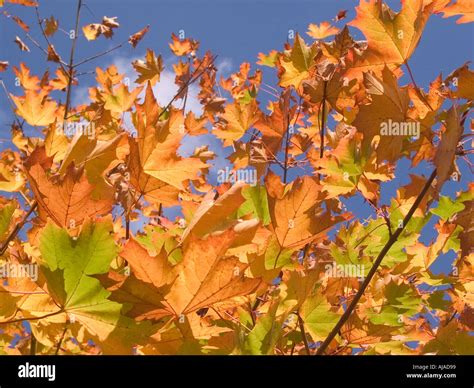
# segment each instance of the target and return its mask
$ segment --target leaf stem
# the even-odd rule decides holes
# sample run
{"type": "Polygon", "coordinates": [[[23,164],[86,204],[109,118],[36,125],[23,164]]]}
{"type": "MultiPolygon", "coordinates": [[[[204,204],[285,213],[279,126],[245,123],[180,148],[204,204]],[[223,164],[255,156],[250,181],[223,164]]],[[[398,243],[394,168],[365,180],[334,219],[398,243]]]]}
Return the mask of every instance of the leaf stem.
{"type": "Polygon", "coordinates": [[[413,84],[417,93],[420,98],[428,108],[432,111],[434,111],[434,110],[426,99],[423,93],[417,84],[415,80],[411,69],[407,61],[404,62],[406,68],[407,68],[408,73],[413,84]]]}

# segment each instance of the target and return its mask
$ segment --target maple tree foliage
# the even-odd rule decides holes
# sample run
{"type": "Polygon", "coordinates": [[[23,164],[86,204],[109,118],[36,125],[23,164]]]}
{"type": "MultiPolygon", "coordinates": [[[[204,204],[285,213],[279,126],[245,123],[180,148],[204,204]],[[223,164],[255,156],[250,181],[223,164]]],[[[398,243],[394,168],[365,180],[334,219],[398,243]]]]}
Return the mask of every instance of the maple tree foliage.
{"type": "MultiPolygon", "coordinates": [[[[24,63],[11,64],[0,58],[0,71],[15,74],[23,91],[8,93],[16,117],[10,129],[13,148],[0,153],[0,234],[2,267],[36,266],[38,275],[18,277],[7,271],[0,286],[0,354],[57,354],[381,354],[465,354],[474,352],[474,328],[473,183],[453,198],[441,194],[442,186],[470,164],[473,122],[474,73],[467,64],[458,64],[447,77],[439,76],[425,89],[418,86],[409,64],[431,16],[456,17],[456,24],[473,22],[473,2],[468,0],[403,0],[398,13],[379,0],[360,0],[354,20],[346,20],[346,9],[333,20],[309,25],[306,37],[298,34],[280,50],[260,55],[255,64],[245,63],[228,78],[220,77],[213,54],[202,52],[198,41],[173,35],[169,47],[175,58],[172,66],[178,91],[165,107],[158,102],[160,75],[168,64],[149,46],[145,58],[132,61],[136,77],[130,84],[115,66],[95,68],[95,86],[89,88],[88,102],[74,107],[72,97],[84,67],[116,48],[81,61],[75,40],[99,41],[120,35],[120,20],[111,16],[83,23],[78,0],[76,33],[72,41],[70,58],[53,47],[61,20],[41,18],[37,0],[1,0],[2,17],[21,28],[14,40],[20,50],[43,56],[57,68],[53,74],[35,75],[24,63]],[[228,157],[234,171],[256,171],[253,183],[240,179],[213,183],[210,172],[217,154],[204,145],[186,157],[179,152],[182,144],[205,133],[233,151],[228,157]],[[401,159],[407,159],[413,168],[424,162],[431,168],[425,176],[412,173],[386,205],[381,197],[381,186],[404,174],[395,168],[401,159]],[[18,6],[28,6],[38,19],[43,40],[21,38],[30,27],[14,14],[18,6]],[[372,208],[372,215],[363,221],[343,204],[357,196],[372,208]],[[451,251],[456,255],[449,274],[435,274],[431,266],[440,256],[451,251]],[[419,136],[381,133],[381,128],[388,123],[419,127],[419,136]],[[197,88],[201,114],[185,108],[191,86],[197,88]],[[94,133],[57,131],[84,121],[94,124],[94,133]],[[263,68],[268,67],[278,77],[275,86],[264,83],[263,68]],[[434,236],[427,244],[420,235],[431,219],[434,236]],[[178,207],[182,217],[167,218],[166,209],[178,207]],[[358,273],[334,274],[333,268],[356,268],[358,273]],[[355,28],[366,37],[363,41],[354,39],[355,28]],[[409,75],[409,82],[401,82],[402,74],[409,75]],[[271,95],[267,107],[261,100],[271,95]]],[[[144,26],[119,46],[137,47],[153,26],[144,26]]]]}

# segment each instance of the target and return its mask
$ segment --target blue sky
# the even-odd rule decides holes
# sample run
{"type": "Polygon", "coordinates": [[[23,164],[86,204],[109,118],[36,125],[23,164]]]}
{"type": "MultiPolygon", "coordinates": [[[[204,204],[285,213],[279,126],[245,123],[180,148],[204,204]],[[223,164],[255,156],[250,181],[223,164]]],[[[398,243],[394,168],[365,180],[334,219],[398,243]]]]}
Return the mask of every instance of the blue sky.
{"type": "MultiPolygon", "coordinates": [[[[79,38],[76,57],[79,60],[114,46],[147,24],[151,24],[151,31],[134,51],[128,44],[108,56],[84,66],[80,71],[89,71],[113,63],[119,63],[123,69],[134,59],[144,56],[146,48],[151,48],[157,53],[161,53],[168,67],[171,54],[168,45],[172,32],[185,31],[186,35],[200,41],[201,53],[209,49],[219,56],[217,64],[224,76],[237,70],[240,62],[249,61],[254,69],[258,53],[282,48],[290,30],[301,33],[307,41],[312,40],[305,34],[308,24],[332,20],[340,9],[348,9],[347,17],[338,26],[354,18],[357,1],[353,0],[210,0],[166,1],[139,0],[127,1],[103,0],[88,0],[82,12],[81,25],[100,21],[103,16],[117,16],[121,26],[110,41],[101,37],[93,43],[79,38]]],[[[474,57],[474,30],[471,24],[455,25],[456,18],[444,19],[436,14],[429,20],[418,48],[410,61],[416,80],[420,86],[425,87],[441,72],[444,76],[474,57]]],[[[8,60],[12,66],[24,61],[36,74],[41,74],[46,68],[41,52],[26,39],[24,33],[13,23],[0,18],[0,35],[3,39],[0,49],[0,60],[8,60]],[[12,40],[18,34],[30,47],[31,53],[20,52],[12,40]]],[[[69,30],[73,27],[76,2],[71,0],[40,1],[41,17],[55,16],[64,30],[69,30]]],[[[408,183],[408,162],[401,161],[397,170],[397,179],[383,186],[383,201],[388,202],[401,182],[408,183]]],[[[0,138],[7,138],[12,117],[4,94],[0,90],[0,138]]],[[[11,12],[19,16],[32,27],[31,35],[40,38],[33,9],[9,5],[11,12]]],[[[80,102],[86,95],[87,87],[94,83],[94,75],[87,75],[80,78],[81,86],[75,89],[73,101],[80,102]]],[[[58,52],[66,59],[68,55],[70,41],[59,31],[52,40],[58,52]]],[[[468,169],[463,169],[463,179],[459,184],[448,183],[443,192],[453,195],[458,190],[466,188],[468,182],[473,180],[468,169]]],[[[356,197],[346,203],[357,216],[365,217],[371,214],[371,209],[356,197]]],[[[159,100],[164,103],[173,94],[171,73],[165,73],[159,100]]],[[[20,93],[13,83],[12,73],[1,74],[9,90],[13,93],[20,93]]],[[[273,70],[264,68],[264,82],[274,84],[275,78],[273,70]]],[[[228,152],[218,148],[219,144],[213,140],[211,147],[220,153],[219,163],[224,163],[224,158],[228,152]]],[[[414,172],[429,174],[432,167],[425,163],[414,172]]],[[[393,9],[399,10],[399,1],[386,1],[393,9]]],[[[192,143],[184,146],[188,152],[196,145],[192,143]]],[[[363,37],[359,31],[352,29],[358,39],[363,37]]],[[[9,148],[9,143],[2,143],[0,149],[9,148]]],[[[51,74],[56,67],[49,62],[51,74]]],[[[210,141],[210,137],[203,137],[202,142],[210,141]]],[[[296,171],[292,171],[291,178],[296,177],[296,171]]],[[[409,81],[403,76],[402,84],[409,81]]]]}

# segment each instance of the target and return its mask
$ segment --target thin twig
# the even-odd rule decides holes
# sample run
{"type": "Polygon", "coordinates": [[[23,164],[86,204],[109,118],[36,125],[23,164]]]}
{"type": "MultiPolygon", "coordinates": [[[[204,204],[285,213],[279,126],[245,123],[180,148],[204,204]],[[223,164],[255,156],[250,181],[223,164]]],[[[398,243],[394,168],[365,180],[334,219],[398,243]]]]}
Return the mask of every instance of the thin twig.
{"type": "Polygon", "coordinates": [[[322,160],[324,153],[324,142],[325,136],[326,114],[326,99],[327,81],[324,81],[323,88],[323,97],[321,103],[321,109],[322,111],[321,116],[320,141],[320,157],[322,160]]]}
{"type": "Polygon", "coordinates": [[[79,26],[80,12],[82,5],[82,0],[78,0],[78,4],[76,14],[75,28],[74,37],[71,48],[69,61],[68,68],[68,80],[66,100],[64,116],[64,121],[66,121],[68,116],[70,106],[71,98],[71,92],[73,80],[74,64],[74,57],[77,39],[79,26]]]}
{"type": "Polygon", "coordinates": [[[61,310],[38,317],[32,317],[22,318],[6,321],[0,321],[0,325],[4,325],[9,324],[18,323],[26,321],[33,321],[45,319],[59,314],[64,312],[65,311],[61,309],[61,310]]]}
{"type": "MultiPolygon", "coordinates": [[[[52,47],[52,45],[43,27],[42,20],[40,16],[38,7],[36,5],[35,10],[38,24],[41,30],[43,36],[45,40],[48,45],[48,47],[52,47]]],[[[64,67],[68,65],[61,59],[61,56],[59,56],[59,63],[63,71],[66,73],[66,68],[64,67]]],[[[48,55],[50,54],[48,53],[47,53],[48,55]]]]}
{"type": "Polygon", "coordinates": [[[87,58],[77,63],[72,66],[74,68],[81,66],[81,65],[108,54],[111,52],[116,50],[122,47],[126,42],[126,40],[118,45],[111,48],[105,51],[87,58]]]}
{"type": "Polygon", "coordinates": [[[2,89],[3,89],[6,95],[11,110],[13,115],[15,116],[15,119],[20,128],[23,129],[23,124],[20,120],[19,116],[17,114],[14,106],[9,93],[3,80],[1,78],[0,80],[0,84],[2,85],[2,89]]]}
{"type": "Polygon", "coordinates": [[[289,130],[290,126],[290,122],[289,115],[288,113],[287,117],[286,136],[285,152],[284,163],[284,168],[283,183],[286,184],[287,182],[288,160],[289,147],[290,141],[289,143],[290,135],[289,130]]]}
{"type": "Polygon", "coordinates": [[[12,232],[11,232],[3,243],[1,248],[0,249],[0,256],[4,254],[6,251],[10,242],[12,241],[23,227],[27,221],[29,217],[37,207],[38,203],[35,201],[32,205],[27,213],[21,222],[15,225],[15,227],[12,232]]]}
{"type": "Polygon", "coordinates": [[[170,101],[166,106],[160,113],[158,117],[159,120],[165,112],[166,113],[176,99],[180,96],[182,92],[192,84],[198,79],[199,79],[204,72],[211,66],[215,63],[217,56],[214,56],[211,61],[206,68],[199,72],[200,69],[204,62],[204,58],[201,62],[188,81],[184,84],[181,87],[170,101]]]}

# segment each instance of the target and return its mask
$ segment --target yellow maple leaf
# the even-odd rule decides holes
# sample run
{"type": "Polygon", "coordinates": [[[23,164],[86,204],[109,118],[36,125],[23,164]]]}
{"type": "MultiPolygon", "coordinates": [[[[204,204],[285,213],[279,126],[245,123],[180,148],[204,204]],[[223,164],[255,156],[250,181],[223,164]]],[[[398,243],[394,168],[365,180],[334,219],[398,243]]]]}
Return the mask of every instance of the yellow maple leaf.
{"type": "Polygon", "coordinates": [[[17,108],[16,113],[25,119],[27,123],[33,126],[47,126],[55,121],[58,106],[56,102],[48,99],[48,93],[43,90],[36,92],[33,90],[26,90],[25,96],[19,97],[11,95],[11,97],[17,108]]]}

